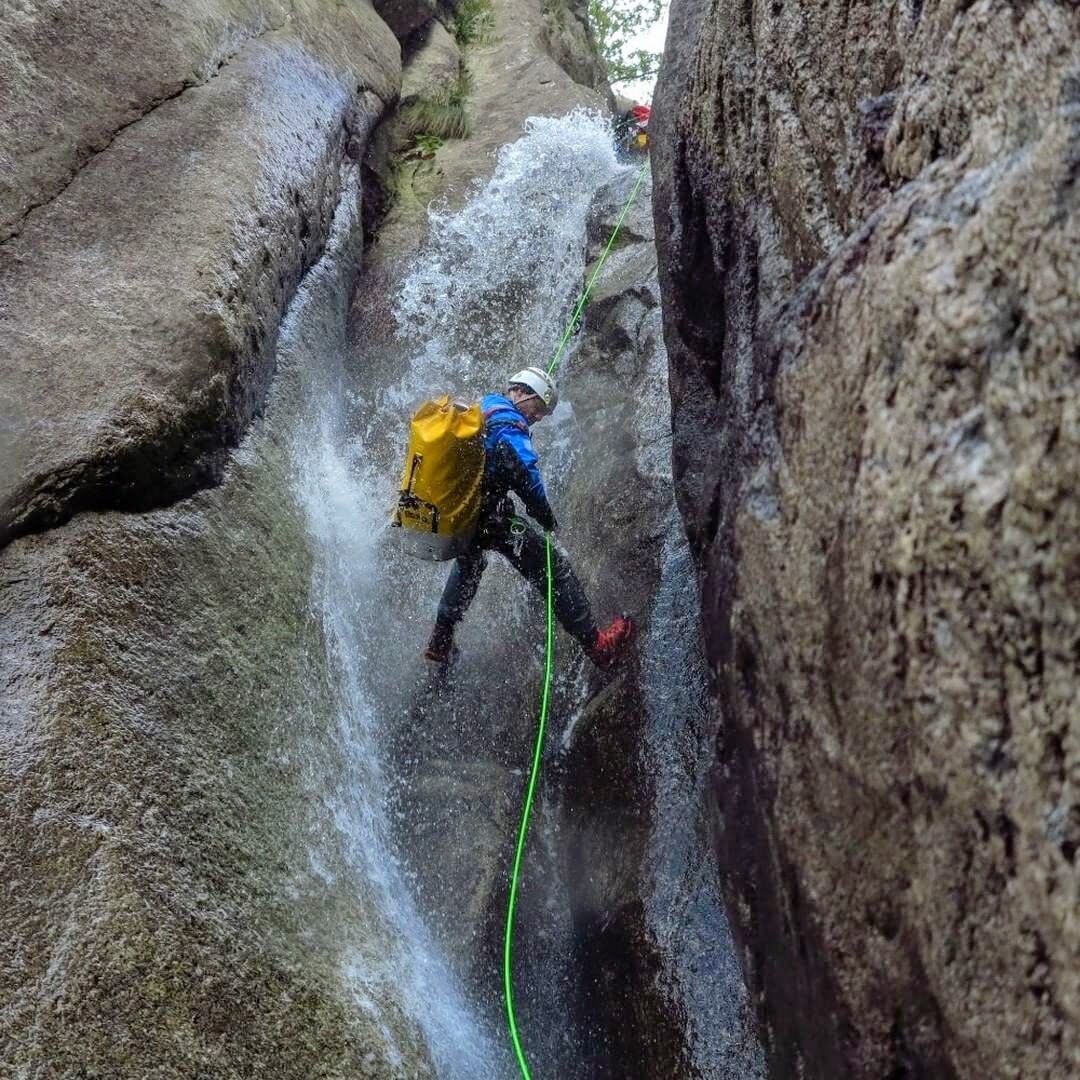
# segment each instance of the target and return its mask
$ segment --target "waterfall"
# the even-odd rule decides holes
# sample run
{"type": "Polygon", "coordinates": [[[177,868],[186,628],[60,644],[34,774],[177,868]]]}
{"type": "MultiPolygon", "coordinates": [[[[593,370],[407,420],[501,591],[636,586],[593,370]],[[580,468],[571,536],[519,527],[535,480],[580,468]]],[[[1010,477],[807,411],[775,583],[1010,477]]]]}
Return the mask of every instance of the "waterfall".
{"type": "MultiPolygon", "coordinates": [[[[348,317],[349,262],[356,254],[355,205],[344,199],[328,256],[307,277],[283,327],[279,357],[300,398],[291,438],[295,494],[304,509],[315,558],[310,604],[325,643],[336,721],[330,740],[334,767],[312,771],[311,796],[323,824],[310,838],[312,872],[339,896],[341,975],[357,1007],[382,1024],[388,1046],[397,1046],[398,1030],[386,1017],[385,998],[397,999],[419,1029],[438,1078],[514,1077],[502,1012],[500,968],[491,946],[503,914],[489,906],[501,895],[535,716],[542,636],[538,605],[513,573],[494,561],[460,635],[464,655],[456,685],[434,686],[421,654],[448,567],[418,562],[398,554],[386,529],[412,408],[425,398],[448,392],[469,400],[502,387],[510,371],[551,357],[583,283],[589,210],[603,185],[625,185],[634,172],[616,162],[608,125],[596,114],[577,112],[561,119],[533,118],[518,141],[501,149],[493,176],[456,212],[434,208],[427,243],[391,285],[392,317],[381,334],[359,330],[348,317]]],[[[674,646],[660,630],[646,640],[643,667],[650,724],[647,747],[663,798],[650,857],[649,925],[671,961],[669,994],[688,1015],[701,1076],[717,1076],[708,1026],[729,1019],[688,972],[697,961],[670,915],[678,905],[693,904],[702,934],[725,927],[713,880],[690,880],[702,838],[683,827],[684,801],[700,802],[705,745],[673,730],[690,712],[700,721],[702,673],[694,661],[692,625],[674,646]]],[[[589,1077],[595,1042],[589,1019],[575,1015],[574,924],[558,880],[558,822],[542,805],[530,842],[522,921],[532,929],[518,941],[519,1017],[536,1076],[589,1077]]],[[[534,433],[555,498],[576,464],[575,433],[584,431],[569,404],[565,403],[534,433]]],[[[694,618],[686,552],[673,545],[665,558],[656,625],[669,627],[694,618]]],[[[553,745],[586,698],[586,664],[576,652],[559,658],[553,745]]],[[[633,423],[651,491],[665,489],[667,462],[659,410],[648,404],[633,423]]],[[[730,941],[705,951],[716,975],[732,978],[730,941]]],[[[645,394],[663,393],[663,351],[651,355],[645,394]]],[[[564,373],[574,365],[575,340],[563,362],[564,373]]]]}
{"type": "MultiPolygon", "coordinates": [[[[377,952],[355,943],[343,964],[357,1007],[376,1013],[382,985],[393,985],[420,1026],[439,1077],[454,1080],[513,1075],[500,1016],[453,970],[418,907],[409,872],[394,844],[392,742],[401,713],[408,711],[416,680],[400,679],[404,657],[418,657],[447,567],[404,562],[386,543],[386,528],[411,406],[444,389],[471,398],[503,385],[508,369],[548,358],[581,285],[586,214],[595,188],[618,170],[606,124],[595,115],[578,113],[562,120],[531,119],[521,140],[503,149],[493,177],[458,214],[432,212],[430,240],[401,286],[396,311],[398,345],[408,357],[381,385],[361,342],[362,365],[352,368],[336,248],[308,277],[282,329],[281,358],[318,356],[317,366],[293,358],[305,385],[305,402],[293,439],[297,492],[306,510],[317,563],[311,603],[326,639],[338,709],[335,743],[342,765],[340,783],[320,796],[329,834],[314,840],[311,858],[323,874],[342,878],[371,904],[383,922],[385,938],[377,952]],[[341,291],[328,306],[326,294],[341,291]]],[[[353,233],[352,222],[340,222],[334,236],[340,248],[353,233]]]]}
{"type": "Polygon", "coordinates": [[[380,674],[371,640],[371,616],[382,604],[378,544],[386,522],[387,488],[383,479],[364,459],[363,446],[348,437],[349,388],[344,364],[350,267],[358,242],[358,199],[343,198],[327,254],[305,279],[284,321],[278,350],[283,382],[293,382],[299,403],[289,436],[296,494],[306,513],[316,562],[310,600],[312,618],[322,627],[336,704],[336,728],[329,736],[337,769],[313,769],[311,797],[320,805],[324,827],[310,839],[312,873],[353,901],[342,905],[337,924],[343,978],[357,1008],[371,1017],[382,1030],[389,1059],[403,1069],[400,1076],[412,1076],[405,1047],[396,1050],[400,1032],[387,1019],[387,1001],[401,1000],[412,1022],[419,1026],[438,1077],[456,1080],[497,1074],[498,1053],[451,970],[430,936],[400,870],[388,836],[384,795],[387,786],[382,719],[392,700],[379,693],[380,674]]]}
{"type": "Polygon", "coordinates": [[[507,373],[530,364],[547,366],[581,290],[586,219],[595,191],[617,173],[629,171],[616,163],[608,126],[597,114],[581,110],[562,118],[530,118],[523,138],[500,149],[495,175],[459,212],[433,211],[429,243],[403,284],[395,312],[401,336],[413,344],[417,354],[406,383],[426,387],[434,376],[449,378],[473,395],[501,386],[507,373]]]}

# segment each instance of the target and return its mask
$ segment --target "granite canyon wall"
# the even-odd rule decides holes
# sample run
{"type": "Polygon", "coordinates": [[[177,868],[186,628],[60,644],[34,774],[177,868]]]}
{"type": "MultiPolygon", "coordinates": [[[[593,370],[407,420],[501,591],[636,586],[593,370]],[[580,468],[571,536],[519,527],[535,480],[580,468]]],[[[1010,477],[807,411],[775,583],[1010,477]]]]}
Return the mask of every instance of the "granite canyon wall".
{"type": "Polygon", "coordinates": [[[889,4],[675,0],[654,112],[654,204],[673,404],[677,495],[698,565],[714,702],[722,724],[715,764],[715,837],[746,973],[761,996],[776,1077],[1050,1077],[1080,1069],[1080,934],[1078,930],[1080,577],[1080,240],[1076,184],[1080,150],[1080,15],[1074,5],[1043,0],[905,0],[889,4]]]}

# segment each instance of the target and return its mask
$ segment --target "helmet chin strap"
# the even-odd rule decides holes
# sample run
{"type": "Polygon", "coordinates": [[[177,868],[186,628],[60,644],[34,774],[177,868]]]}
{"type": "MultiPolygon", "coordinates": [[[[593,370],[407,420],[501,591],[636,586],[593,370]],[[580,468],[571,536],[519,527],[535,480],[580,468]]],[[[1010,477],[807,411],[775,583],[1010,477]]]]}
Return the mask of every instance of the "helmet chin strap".
{"type": "MultiPolygon", "coordinates": [[[[518,396],[514,400],[519,404],[532,400],[539,400],[544,405],[545,411],[543,415],[547,415],[547,407],[546,402],[540,394],[534,392],[523,396],[520,391],[514,388],[518,396]]],[[[512,391],[508,390],[508,394],[512,391]]]]}
{"type": "Polygon", "coordinates": [[[535,393],[521,400],[525,401],[536,400],[540,401],[543,408],[543,410],[540,415],[533,419],[526,418],[528,423],[531,425],[550,413],[545,400],[541,395],[535,393]]]}

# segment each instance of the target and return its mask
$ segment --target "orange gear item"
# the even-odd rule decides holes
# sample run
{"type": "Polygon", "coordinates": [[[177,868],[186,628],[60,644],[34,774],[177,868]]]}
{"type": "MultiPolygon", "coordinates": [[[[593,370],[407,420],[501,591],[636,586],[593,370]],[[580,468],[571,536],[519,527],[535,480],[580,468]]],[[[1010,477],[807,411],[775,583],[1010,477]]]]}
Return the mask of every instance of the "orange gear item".
{"type": "Polygon", "coordinates": [[[630,617],[625,614],[616,618],[603,630],[598,631],[595,641],[587,650],[588,657],[601,669],[607,670],[613,667],[624,657],[626,648],[632,643],[636,635],[636,625],[630,617]]]}

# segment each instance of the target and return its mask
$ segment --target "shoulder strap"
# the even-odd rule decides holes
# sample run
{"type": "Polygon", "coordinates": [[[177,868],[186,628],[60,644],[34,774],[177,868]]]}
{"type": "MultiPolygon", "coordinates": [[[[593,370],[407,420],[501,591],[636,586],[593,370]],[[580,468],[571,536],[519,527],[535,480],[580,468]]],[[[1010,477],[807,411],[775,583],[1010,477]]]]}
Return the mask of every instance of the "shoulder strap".
{"type": "MultiPolygon", "coordinates": [[[[508,426],[513,427],[527,434],[529,431],[528,425],[522,421],[508,419],[496,421],[496,426],[508,426]]],[[[503,410],[504,406],[496,406],[482,412],[486,424],[494,414],[503,410]]]]}

